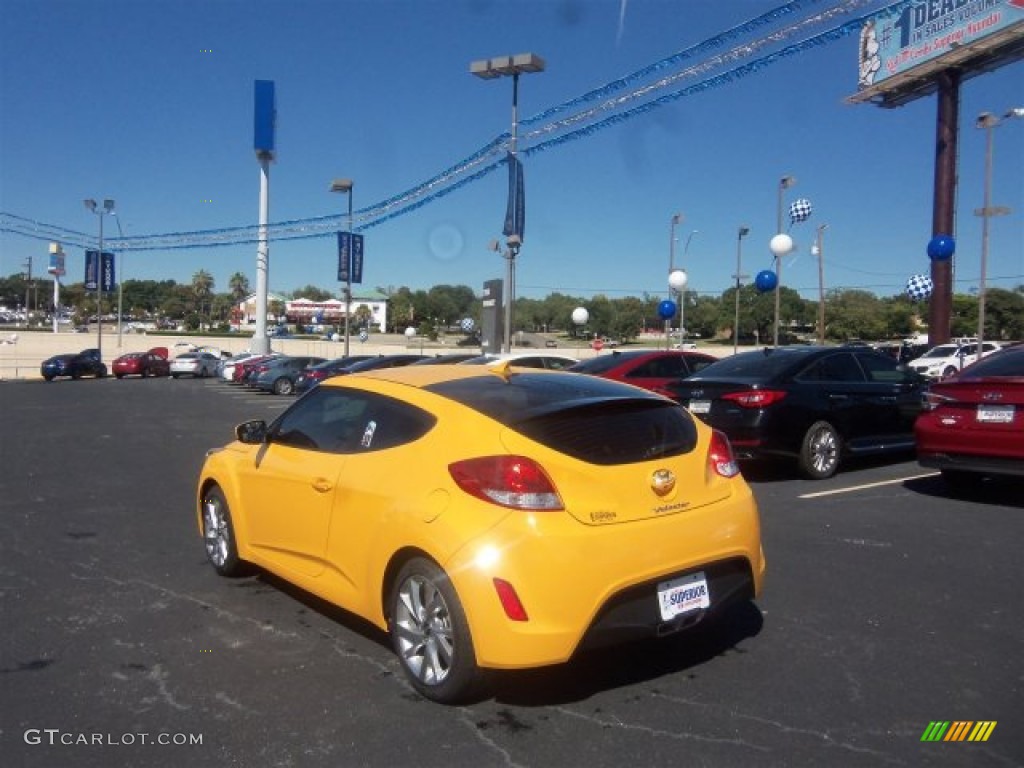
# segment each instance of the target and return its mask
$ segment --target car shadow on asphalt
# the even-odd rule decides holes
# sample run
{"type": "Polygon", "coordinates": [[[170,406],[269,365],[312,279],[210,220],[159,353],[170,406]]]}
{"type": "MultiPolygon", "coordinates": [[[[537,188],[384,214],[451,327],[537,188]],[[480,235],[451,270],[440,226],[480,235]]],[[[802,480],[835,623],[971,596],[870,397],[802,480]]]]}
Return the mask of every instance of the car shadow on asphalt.
{"type": "Polygon", "coordinates": [[[906,489],[924,496],[940,498],[952,498],[977,504],[1012,507],[1024,510],[1024,479],[1011,477],[989,477],[979,480],[975,488],[954,490],[947,485],[940,475],[936,474],[907,480],[902,484],[906,489]]]}
{"type": "Polygon", "coordinates": [[[696,679],[701,666],[718,657],[733,653],[744,654],[743,641],[759,634],[763,626],[763,615],[754,602],[747,600],[731,606],[715,619],[665,638],[646,640],[580,653],[565,664],[529,670],[495,672],[492,676],[491,695],[500,703],[524,707],[566,704],[583,701],[600,692],[683,674],[689,679],[696,679]]]}
{"type": "MultiPolygon", "coordinates": [[[[718,657],[733,653],[745,653],[742,642],[760,633],[763,625],[763,614],[753,601],[747,600],[728,606],[718,617],[712,617],[696,626],[661,639],[637,641],[598,650],[582,652],[564,664],[527,670],[491,671],[488,686],[480,693],[478,700],[492,699],[502,703],[526,707],[565,704],[584,700],[600,692],[685,672],[689,679],[697,678],[697,668],[718,657]]],[[[252,576],[234,582],[237,588],[260,591],[277,590],[291,597],[306,610],[313,611],[339,626],[381,646],[388,653],[392,652],[388,635],[370,623],[261,569],[256,569],[252,576]]],[[[396,663],[395,674],[401,676],[400,667],[396,663]]]]}

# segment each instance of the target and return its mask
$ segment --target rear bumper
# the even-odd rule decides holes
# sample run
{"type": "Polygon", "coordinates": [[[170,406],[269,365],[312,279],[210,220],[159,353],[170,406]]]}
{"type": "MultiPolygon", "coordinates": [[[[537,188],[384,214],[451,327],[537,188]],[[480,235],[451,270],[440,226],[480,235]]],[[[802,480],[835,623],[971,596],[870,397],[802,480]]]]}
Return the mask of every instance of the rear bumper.
{"type": "Polygon", "coordinates": [[[972,455],[959,453],[918,453],[918,461],[921,466],[940,470],[969,472],[979,474],[1002,475],[1024,477],[1024,459],[1015,459],[1000,457],[972,455]]]}

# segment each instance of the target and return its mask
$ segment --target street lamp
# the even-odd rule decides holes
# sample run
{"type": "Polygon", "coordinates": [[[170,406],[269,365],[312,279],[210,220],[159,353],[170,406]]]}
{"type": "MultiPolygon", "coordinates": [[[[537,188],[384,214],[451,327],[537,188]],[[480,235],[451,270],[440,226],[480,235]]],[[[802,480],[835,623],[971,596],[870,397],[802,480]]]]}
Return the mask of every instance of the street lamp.
{"type": "Polygon", "coordinates": [[[824,345],[825,341],[825,298],[823,264],[823,233],[829,224],[823,224],[817,227],[817,234],[816,243],[813,249],[813,255],[817,256],[818,266],[819,301],[818,314],[818,341],[819,345],[824,345]]]}
{"type": "Polygon", "coordinates": [[[348,201],[347,224],[349,238],[348,253],[344,254],[349,261],[346,270],[346,283],[344,291],[345,305],[344,332],[344,356],[348,358],[350,350],[350,320],[351,298],[351,252],[353,245],[352,239],[353,219],[353,191],[354,183],[352,179],[337,179],[331,182],[330,191],[347,194],[348,201]]]}
{"type": "Polygon", "coordinates": [[[736,272],[734,276],[736,282],[735,289],[735,295],[734,326],[733,330],[734,340],[734,355],[738,352],[739,315],[740,309],[740,295],[741,281],[744,276],[741,272],[742,252],[742,240],[750,231],[748,227],[742,225],[738,228],[736,272]]]}
{"type": "MultiPolygon", "coordinates": [[[[118,348],[122,349],[122,327],[123,305],[123,285],[124,279],[123,250],[119,249],[118,252],[119,255],[116,273],[118,277],[117,281],[118,289],[118,311],[117,326],[118,348]]],[[[124,236],[120,222],[120,218],[115,210],[110,212],[118,226],[119,235],[122,240],[124,236]]]]}
{"type": "MultiPolygon", "coordinates": [[[[676,240],[675,231],[675,227],[682,222],[684,218],[682,213],[676,213],[671,217],[670,224],[670,237],[669,264],[668,273],[671,274],[675,269],[675,246],[676,240]]],[[[670,336],[671,320],[665,320],[665,332],[666,350],[670,348],[671,344],[670,336]]],[[[671,289],[670,287],[668,298],[672,299],[671,289]]]]}
{"type": "Polygon", "coordinates": [[[114,212],[115,203],[113,199],[104,199],[101,209],[94,198],[83,200],[84,206],[99,217],[99,226],[97,272],[96,276],[97,282],[97,347],[100,359],[102,359],[102,309],[101,305],[103,288],[103,216],[114,212]]]}
{"type": "MultiPolygon", "coordinates": [[[[678,268],[669,274],[668,279],[670,290],[682,296],[683,292],[688,281],[688,277],[686,271],[678,268]]],[[[684,320],[683,311],[681,308],[680,331],[680,349],[683,349],[683,328],[684,320]]],[[[682,300],[679,305],[682,306],[682,300]]]]}
{"type": "MultiPolygon", "coordinates": [[[[685,291],[686,282],[684,281],[683,285],[680,291],[680,349],[684,342],[686,333],[685,326],[685,304],[686,300],[685,291]]],[[[684,246],[683,259],[685,263],[690,243],[694,235],[698,234],[698,230],[692,230],[689,234],[684,246]]],[[[686,274],[685,268],[682,268],[683,273],[686,274]]]]}
{"type": "MultiPolygon", "coordinates": [[[[774,301],[773,343],[776,348],[779,343],[780,301],[782,263],[780,255],[776,254],[776,262],[775,266],[776,276],[776,281],[774,301]]],[[[776,230],[777,234],[782,234],[783,208],[783,196],[784,190],[794,186],[797,178],[787,175],[780,178],[777,194],[777,213],[776,230]]]]}
{"type": "Polygon", "coordinates": [[[474,61],[470,63],[470,73],[485,80],[508,76],[513,77],[513,88],[511,126],[508,160],[510,175],[509,194],[504,232],[507,238],[506,293],[505,300],[503,352],[511,352],[512,311],[515,298],[515,261],[522,244],[524,216],[524,201],[523,182],[517,155],[518,109],[518,92],[519,76],[524,73],[542,72],[545,68],[545,61],[533,52],[474,61]]]}
{"type": "Polygon", "coordinates": [[[982,239],[978,301],[977,357],[981,358],[984,333],[986,298],[986,279],[989,238],[989,219],[993,216],[1010,214],[1009,207],[991,205],[992,166],[993,158],[993,129],[1007,119],[1024,117],[1024,106],[1008,110],[1001,118],[985,111],[979,115],[975,124],[977,128],[986,130],[985,176],[984,199],[983,207],[974,211],[975,215],[982,216],[982,239]]]}

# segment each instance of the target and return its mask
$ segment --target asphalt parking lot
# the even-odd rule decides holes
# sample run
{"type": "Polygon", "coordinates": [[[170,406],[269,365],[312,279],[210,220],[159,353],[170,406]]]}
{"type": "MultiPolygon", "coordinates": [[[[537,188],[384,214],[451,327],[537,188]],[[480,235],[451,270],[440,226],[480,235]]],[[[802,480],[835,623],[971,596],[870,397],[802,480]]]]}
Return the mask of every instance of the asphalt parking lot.
{"type": "Polygon", "coordinates": [[[768,575],[764,597],[737,609],[722,624],[662,641],[592,654],[559,668],[500,675],[493,697],[471,706],[446,709],[414,695],[383,637],[371,627],[266,575],[225,581],[207,565],[193,518],[194,483],[206,449],[229,441],[235,422],[278,414],[291,399],[242,391],[213,380],[110,380],[0,382],[0,575],[3,628],[0,644],[0,761],[11,766],[523,766],[819,766],[1024,765],[1024,622],[1019,611],[1020,542],[1024,541],[1024,493],[1019,485],[995,483],[977,500],[949,499],[940,480],[908,457],[895,462],[858,464],[828,481],[809,482],[773,468],[754,467],[748,474],[761,508],[768,575]],[[996,721],[986,742],[921,742],[932,721],[996,721]]]}

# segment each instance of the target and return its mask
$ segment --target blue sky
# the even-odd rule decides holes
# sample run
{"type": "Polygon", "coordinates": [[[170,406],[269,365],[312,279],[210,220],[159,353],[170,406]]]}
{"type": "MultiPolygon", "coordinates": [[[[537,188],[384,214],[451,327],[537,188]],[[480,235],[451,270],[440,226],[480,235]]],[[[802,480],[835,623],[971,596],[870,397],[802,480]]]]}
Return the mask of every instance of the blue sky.
{"type": "MultiPolygon", "coordinates": [[[[278,156],[270,172],[272,223],[344,214],[346,197],[327,191],[332,178],[352,177],[357,214],[450,169],[510,128],[512,79],[485,81],[468,74],[471,60],[531,51],[546,59],[547,71],[520,78],[519,114],[522,120],[632,73],[783,4],[774,0],[1,0],[0,10],[0,213],[95,236],[99,224],[81,200],[114,198],[119,217],[104,220],[107,237],[186,233],[254,224],[258,216],[259,170],[253,148],[253,80],[276,82],[278,156]]],[[[893,110],[845,103],[857,83],[857,35],[850,35],[618,123],[600,127],[544,151],[525,155],[526,231],[517,271],[518,296],[666,293],[672,214],[683,214],[676,231],[675,262],[688,270],[690,291],[718,295],[733,283],[738,225],[751,228],[742,249],[744,274],[771,267],[778,181],[785,174],[798,179],[785,201],[806,197],[815,206],[811,219],[792,228],[798,251],[784,262],[783,283],[816,298],[818,269],[810,248],[822,224],[826,287],[863,288],[886,296],[901,292],[908,277],[929,270],[936,104],[934,95],[893,110]]],[[[427,288],[440,283],[472,285],[503,276],[504,262],[487,244],[501,235],[507,191],[505,167],[365,230],[364,286],[427,288]]],[[[976,115],[1024,105],[1024,64],[1017,62],[962,86],[955,290],[965,293],[978,284],[982,225],[972,211],[983,203],[985,132],[974,128],[976,115]]],[[[1011,289],[1024,281],[1024,119],[996,128],[992,204],[1012,207],[1013,214],[991,219],[988,284],[1011,289]]],[[[233,272],[244,272],[255,286],[256,244],[125,251],[120,277],[188,281],[199,268],[209,271],[224,291],[233,272]]],[[[270,287],[284,293],[310,283],[337,292],[334,237],[270,242],[270,287]]],[[[37,275],[46,265],[48,242],[4,231],[0,236],[0,275],[16,274],[31,254],[37,275]]],[[[841,4],[839,0],[807,1],[801,13],[743,39],[748,41],[841,4]]],[[[83,248],[67,245],[69,281],[82,281],[83,248]]],[[[886,5],[863,1],[846,20],[886,5]]],[[[809,26],[797,41],[836,25],[809,26]]],[[[703,62],[693,58],[666,75],[703,62]]],[[[524,152],[544,137],[521,141],[524,152]]]]}

